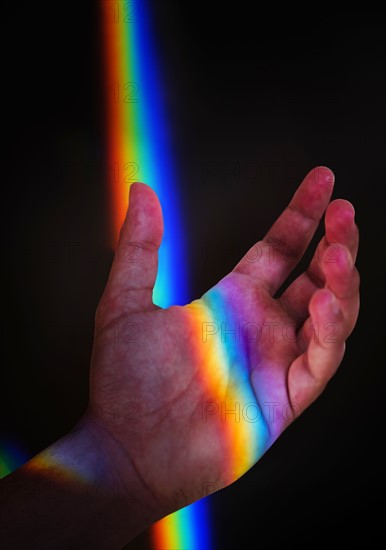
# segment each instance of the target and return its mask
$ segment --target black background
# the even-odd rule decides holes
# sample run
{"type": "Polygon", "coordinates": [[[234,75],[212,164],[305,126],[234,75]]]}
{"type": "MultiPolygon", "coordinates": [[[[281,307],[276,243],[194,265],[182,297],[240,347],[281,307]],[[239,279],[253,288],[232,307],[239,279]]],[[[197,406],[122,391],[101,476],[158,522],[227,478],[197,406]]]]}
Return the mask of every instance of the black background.
{"type": "MultiPolygon", "coordinates": [[[[262,544],[296,544],[321,542],[372,543],[381,528],[376,497],[383,497],[384,323],[384,118],[383,27],[376,13],[352,9],[341,15],[328,11],[284,12],[275,5],[270,11],[255,4],[228,5],[215,0],[208,5],[165,1],[151,2],[160,60],[167,91],[166,109],[173,131],[191,277],[191,297],[198,297],[225,274],[253,242],[262,237],[308,170],[319,163],[331,167],[336,175],[335,197],[346,197],[354,203],[362,238],[358,263],[362,276],[362,313],[340,370],[321,398],[284,434],[254,469],[231,487],[211,497],[215,548],[257,547],[262,544]]],[[[106,141],[103,113],[103,79],[102,48],[98,2],[9,3],[2,9],[3,73],[2,127],[4,158],[2,188],[4,212],[3,355],[0,416],[3,437],[13,440],[31,456],[68,431],[85,410],[94,311],[105,282],[112,256],[108,246],[107,192],[106,141]]],[[[148,533],[144,533],[128,548],[149,548],[148,533]]]]}

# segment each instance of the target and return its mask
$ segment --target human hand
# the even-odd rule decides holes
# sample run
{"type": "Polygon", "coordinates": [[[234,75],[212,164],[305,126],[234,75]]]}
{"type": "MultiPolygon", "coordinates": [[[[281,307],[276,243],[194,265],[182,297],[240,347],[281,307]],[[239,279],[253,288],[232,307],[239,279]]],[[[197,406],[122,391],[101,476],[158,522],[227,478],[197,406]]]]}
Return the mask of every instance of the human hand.
{"type": "Polygon", "coordinates": [[[254,245],[234,269],[200,299],[182,307],[158,308],[151,299],[157,273],[157,252],[161,242],[163,226],[160,206],[156,195],[148,186],[138,183],[132,185],[129,208],[108,282],[96,314],[96,334],[91,364],[90,405],[80,424],[92,434],[112,473],[113,484],[128,492],[133,480],[133,470],[146,502],[153,502],[155,517],[160,517],[206,495],[207,491],[226,486],[251,468],[292,420],[317,398],[342,361],[346,340],[355,325],[359,307],[359,277],[354,264],[358,246],[358,234],[352,205],[344,200],[335,200],[329,205],[334,179],[330,169],[319,167],[309,173],[285,210],[262,241],[254,245]],[[278,299],[276,294],[306,249],[326,208],[325,234],[308,269],[295,280],[278,299]]]}

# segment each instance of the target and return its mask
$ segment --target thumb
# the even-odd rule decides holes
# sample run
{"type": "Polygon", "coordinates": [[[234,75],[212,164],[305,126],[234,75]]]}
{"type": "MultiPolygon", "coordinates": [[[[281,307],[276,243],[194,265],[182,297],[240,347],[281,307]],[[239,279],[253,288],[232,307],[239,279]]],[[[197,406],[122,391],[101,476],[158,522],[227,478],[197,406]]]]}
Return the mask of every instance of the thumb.
{"type": "Polygon", "coordinates": [[[102,300],[114,316],[131,312],[154,308],[152,294],[156,279],[158,266],[158,250],[161,243],[163,232],[163,221],[161,207],[156,193],[147,185],[143,183],[133,183],[130,188],[129,205],[125,220],[121,229],[118,244],[106,289],[102,300]]]}

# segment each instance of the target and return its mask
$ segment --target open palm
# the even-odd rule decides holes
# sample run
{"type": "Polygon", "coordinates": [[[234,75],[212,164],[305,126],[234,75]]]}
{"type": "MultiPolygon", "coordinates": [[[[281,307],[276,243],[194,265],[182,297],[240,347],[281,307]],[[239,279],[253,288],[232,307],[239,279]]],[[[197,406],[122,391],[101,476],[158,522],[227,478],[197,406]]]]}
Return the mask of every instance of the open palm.
{"type": "Polygon", "coordinates": [[[330,169],[319,167],[309,173],[285,210],[262,241],[256,243],[233,270],[201,298],[187,305],[162,309],[153,304],[152,293],[157,273],[157,255],[162,237],[162,215],[157,196],[147,185],[137,183],[132,185],[128,212],[107,286],[98,308],[91,374],[90,403],[86,418],[99,432],[119,484],[125,487],[128,464],[136,471],[139,481],[156,502],[163,502],[162,516],[234,481],[254,464],[293,419],[319,395],[341,362],[346,339],[355,325],[359,307],[359,277],[354,265],[358,244],[358,233],[354,220],[354,208],[345,200],[336,200],[329,205],[334,179],[330,169]],[[277,298],[277,292],[305,251],[326,208],[325,233],[308,268],[277,298]]]}

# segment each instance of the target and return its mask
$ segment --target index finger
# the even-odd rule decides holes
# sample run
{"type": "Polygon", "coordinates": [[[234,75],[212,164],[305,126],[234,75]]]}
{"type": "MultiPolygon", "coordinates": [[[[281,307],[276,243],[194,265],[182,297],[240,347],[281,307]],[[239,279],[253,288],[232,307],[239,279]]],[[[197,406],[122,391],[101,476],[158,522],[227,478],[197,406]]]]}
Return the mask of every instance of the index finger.
{"type": "Polygon", "coordinates": [[[334,173],[328,168],[320,165],[309,172],[295,193],[289,204],[273,225],[263,240],[255,244],[235,267],[233,271],[249,275],[253,279],[262,283],[272,295],[278,290],[303,255],[311,239],[330,200],[334,183],[334,173]]]}

